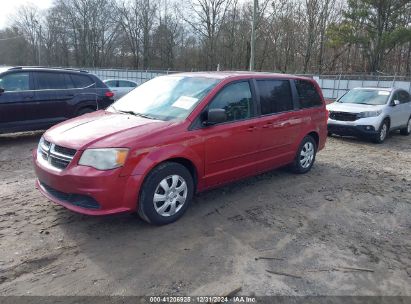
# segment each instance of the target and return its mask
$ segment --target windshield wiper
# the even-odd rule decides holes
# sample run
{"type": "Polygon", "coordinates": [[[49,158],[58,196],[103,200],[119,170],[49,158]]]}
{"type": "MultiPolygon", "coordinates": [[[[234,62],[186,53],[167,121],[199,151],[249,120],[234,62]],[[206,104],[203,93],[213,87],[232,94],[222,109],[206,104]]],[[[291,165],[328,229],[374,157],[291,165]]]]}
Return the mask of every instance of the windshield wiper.
{"type": "Polygon", "coordinates": [[[128,114],[141,117],[149,119],[157,119],[153,117],[148,115],[136,112],[129,110],[118,110],[117,112],[121,113],[128,114]]]}

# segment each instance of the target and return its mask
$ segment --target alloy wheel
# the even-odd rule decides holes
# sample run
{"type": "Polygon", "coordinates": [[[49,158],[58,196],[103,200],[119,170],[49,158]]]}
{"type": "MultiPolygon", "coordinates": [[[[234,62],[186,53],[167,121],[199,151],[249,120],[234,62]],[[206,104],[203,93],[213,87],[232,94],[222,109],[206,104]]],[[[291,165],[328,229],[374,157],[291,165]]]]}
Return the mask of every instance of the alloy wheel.
{"type": "Polygon", "coordinates": [[[382,142],[385,138],[387,134],[387,125],[388,124],[384,123],[381,128],[380,135],[380,139],[382,142]]]}

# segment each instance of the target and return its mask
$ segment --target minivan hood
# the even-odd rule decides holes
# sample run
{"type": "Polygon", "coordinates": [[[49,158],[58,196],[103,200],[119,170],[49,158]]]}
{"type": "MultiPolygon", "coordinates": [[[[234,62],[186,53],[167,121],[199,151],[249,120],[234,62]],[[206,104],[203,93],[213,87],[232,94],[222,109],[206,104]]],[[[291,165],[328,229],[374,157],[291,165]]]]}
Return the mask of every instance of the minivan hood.
{"type": "Polygon", "coordinates": [[[93,113],[84,115],[61,123],[53,127],[46,132],[44,136],[50,142],[66,147],[77,149],[83,149],[90,146],[97,147],[99,142],[109,138],[110,147],[125,147],[127,143],[130,139],[127,130],[132,130],[134,140],[143,135],[152,134],[156,131],[164,129],[172,123],[167,121],[154,120],[132,115],[107,112],[102,110],[93,113]]]}
{"type": "Polygon", "coordinates": [[[335,102],[327,105],[327,110],[331,111],[346,112],[353,113],[357,113],[369,111],[377,111],[382,109],[386,105],[369,105],[363,104],[347,103],[343,103],[335,102]]]}

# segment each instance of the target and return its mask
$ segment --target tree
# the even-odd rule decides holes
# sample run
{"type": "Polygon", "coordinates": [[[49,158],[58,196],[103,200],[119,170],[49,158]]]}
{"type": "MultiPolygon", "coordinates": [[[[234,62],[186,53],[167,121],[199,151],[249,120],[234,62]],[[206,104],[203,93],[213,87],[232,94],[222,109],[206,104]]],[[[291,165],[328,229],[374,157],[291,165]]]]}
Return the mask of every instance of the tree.
{"type": "Polygon", "coordinates": [[[411,26],[405,22],[404,12],[410,12],[411,2],[408,0],[348,0],[348,8],[343,12],[344,19],[339,30],[342,36],[336,38],[356,45],[362,50],[363,54],[367,61],[366,71],[370,72],[378,72],[384,59],[396,46],[411,41],[411,26]]]}

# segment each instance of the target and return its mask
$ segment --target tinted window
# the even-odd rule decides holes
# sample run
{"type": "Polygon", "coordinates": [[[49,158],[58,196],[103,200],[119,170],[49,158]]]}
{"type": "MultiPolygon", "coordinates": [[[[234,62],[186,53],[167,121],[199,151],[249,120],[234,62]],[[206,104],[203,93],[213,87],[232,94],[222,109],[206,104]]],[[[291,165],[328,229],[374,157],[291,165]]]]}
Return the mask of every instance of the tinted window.
{"type": "Polygon", "coordinates": [[[75,87],[78,88],[83,88],[88,87],[94,85],[94,81],[89,77],[85,75],[70,74],[75,87]]]}
{"type": "Polygon", "coordinates": [[[227,121],[232,121],[246,119],[252,117],[254,113],[252,98],[250,87],[248,82],[239,82],[227,86],[223,88],[213,100],[209,106],[209,109],[213,109],[220,108],[225,110],[227,117],[227,121]]]}
{"type": "Polygon", "coordinates": [[[5,75],[0,78],[0,87],[4,89],[6,91],[22,91],[29,90],[29,73],[12,73],[14,74],[9,74],[5,75]]]}
{"type": "Polygon", "coordinates": [[[288,80],[258,80],[257,85],[259,92],[260,97],[261,111],[262,115],[281,112],[288,111],[293,109],[293,102],[291,92],[290,84],[288,80]]]}
{"type": "Polygon", "coordinates": [[[119,83],[119,87],[136,87],[136,84],[133,83],[129,81],[121,81],[120,79],[119,83]]]}
{"type": "Polygon", "coordinates": [[[303,80],[296,80],[295,82],[297,90],[299,97],[301,108],[308,108],[322,105],[322,101],[320,96],[317,91],[316,88],[312,82],[303,80]]]}
{"type": "Polygon", "coordinates": [[[405,103],[410,102],[410,96],[408,92],[404,91],[400,91],[397,93],[397,97],[400,102],[401,103],[405,103]]]}
{"type": "Polygon", "coordinates": [[[37,89],[41,90],[54,89],[65,89],[67,88],[67,84],[65,80],[64,74],[56,73],[39,72],[35,74],[35,76],[37,80],[37,89]]]}
{"type": "Polygon", "coordinates": [[[112,81],[108,81],[104,83],[109,87],[117,87],[118,85],[117,86],[117,81],[115,80],[110,80],[112,81]]]}

